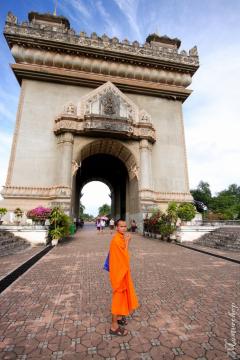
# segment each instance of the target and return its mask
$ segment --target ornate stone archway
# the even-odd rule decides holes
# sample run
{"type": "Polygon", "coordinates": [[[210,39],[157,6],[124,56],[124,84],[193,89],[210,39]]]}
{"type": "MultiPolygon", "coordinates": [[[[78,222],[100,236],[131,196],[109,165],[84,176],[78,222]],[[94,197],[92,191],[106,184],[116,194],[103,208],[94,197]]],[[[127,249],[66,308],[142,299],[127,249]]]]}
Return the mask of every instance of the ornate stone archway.
{"type": "Polygon", "coordinates": [[[92,159],[100,154],[116,158],[126,171],[126,216],[138,214],[139,218],[156,206],[166,207],[167,203],[172,200],[179,202],[192,200],[189,190],[186,153],[182,112],[182,104],[192,92],[188,88],[195,72],[199,66],[197,48],[193,47],[188,53],[184,50],[179,52],[180,40],[154,34],[147,37],[146,42],[142,45],[135,41],[131,44],[128,40],[120,41],[116,38],[111,39],[105,35],[100,37],[93,33],[89,37],[83,32],[76,34],[66,18],[45,14],[29,13],[29,21],[19,24],[15,15],[8,13],[4,33],[16,63],[11,66],[21,86],[21,92],[7,179],[2,192],[4,200],[2,205],[11,210],[18,206],[25,210],[41,204],[46,206],[61,205],[68,212],[73,214],[76,210],[73,203],[74,193],[74,177],[78,176],[80,163],[87,164],[92,159]],[[127,186],[135,180],[133,203],[138,204],[138,210],[133,210],[127,205],[131,196],[127,186]],[[130,155],[125,159],[125,153],[130,155]]]}
{"type": "MultiPolygon", "coordinates": [[[[144,191],[141,201],[142,203],[146,200],[152,204],[151,184],[152,182],[151,177],[152,173],[151,164],[151,144],[155,142],[155,131],[151,120],[151,116],[144,110],[138,108],[135,103],[124,94],[111,82],[107,82],[101,86],[81,98],[78,104],[71,102],[65,105],[63,111],[56,117],[55,121],[54,132],[58,139],[59,149],[59,172],[58,176],[61,183],[73,189],[71,204],[73,215],[77,216],[78,203],[80,194],[79,189],[73,178],[72,184],[70,177],[70,167],[72,163],[72,175],[79,174],[80,170],[76,171],[84,160],[97,154],[101,154],[110,155],[120,160],[126,169],[127,173],[127,178],[124,182],[125,190],[116,190],[116,179],[112,180],[114,183],[114,204],[124,201],[125,205],[124,207],[125,211],[115,208],[112,213],[116,217],[133,217],[140,220],[141,216],[141,208],[139,196],[139,187],[144,191]],[[131,147],[135,147],[136,156],[132,153],[131,147]],[[92,137],[96,138],[101,137],[99,140],[91,141],[92,137]],[[115,200],[119,197],[118,201],[115,200]]],[[[82,184],[81,178],[77,181],[82,184]]],[[[104,169],[111,172],[111,169],[104,169]]]]}

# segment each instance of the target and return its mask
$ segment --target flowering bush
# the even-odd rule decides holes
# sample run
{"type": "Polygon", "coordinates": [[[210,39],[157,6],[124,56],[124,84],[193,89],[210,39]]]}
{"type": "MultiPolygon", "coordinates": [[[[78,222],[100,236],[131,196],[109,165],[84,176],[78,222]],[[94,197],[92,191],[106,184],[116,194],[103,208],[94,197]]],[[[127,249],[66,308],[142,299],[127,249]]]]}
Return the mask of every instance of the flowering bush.
{"type": "Polygon", "coordinates": [[[153,209],[150,218],[148,218],[148,214],[144,220],[144,230],[147,231],[152,232],[156,232],[157,230],[157,226],[162,215],[162,212],[157,208],[155,209],[153,209]]]}
{"type": "Polygon", "coordinates": [[[50,215],[52,210],[49,208],[45,208],[41,206],[38,207],[33,209],[27,212],[27,217],[33,220],[34,221],[43,221],[47,219],[50,215]]]}
{"type": "Polygon", "coordinates": [[[146,231],[150,232],[154,234],[160,234],[162,238],[163,237],[167,237],[169,239],[171,234],[175,231],[176,227],[176,224],[178,216],[177,211],[178,207],[176,203],[174,202],[170,202],[167,209],[165,213],[161,212],[162,211],[158,208],[154,209],[153,210],[151,215],[149,219],[148,216],[144,219],[144,231],[146,231]]]}

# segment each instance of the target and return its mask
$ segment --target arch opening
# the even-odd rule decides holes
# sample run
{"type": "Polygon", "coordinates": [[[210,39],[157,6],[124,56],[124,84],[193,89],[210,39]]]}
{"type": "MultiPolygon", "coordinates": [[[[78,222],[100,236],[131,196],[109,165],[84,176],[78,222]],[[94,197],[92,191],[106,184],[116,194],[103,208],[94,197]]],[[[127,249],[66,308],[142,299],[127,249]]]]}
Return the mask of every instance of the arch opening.
{"type": "Polygon", "coordinates": [[[109,205],[111,210],[111,191],[108,185],[104,182],[97,180],[99,181],[93,180],[95,181],[90,181],[86,184],[83,187],[81,191],[81,197],[80,199],[81,203],[84,207],[84,212],[89,215],[96,217],[98,214],[98,208],[105,204],[109,205]]]}
{"type": "Polygon", "coordinates": [[[73,180],[73,188],[72,207],[74,216],[78,218],[79,202],[82,195],[82,190],[85,185],[92,181],[99,181],[104,183],[109,187],[111,195],[111,216],[115,218],[122,218],[128,220],[132,218],[136,218],[139,213],[139,201],[138,180],[136,176],[134,176],[131,169],[135,166],[136,168],[136,161],[129,149],[119,142],[111,140],[97,140],[83,147],[79,155],[80,163],[81,164],[73,180]]]}

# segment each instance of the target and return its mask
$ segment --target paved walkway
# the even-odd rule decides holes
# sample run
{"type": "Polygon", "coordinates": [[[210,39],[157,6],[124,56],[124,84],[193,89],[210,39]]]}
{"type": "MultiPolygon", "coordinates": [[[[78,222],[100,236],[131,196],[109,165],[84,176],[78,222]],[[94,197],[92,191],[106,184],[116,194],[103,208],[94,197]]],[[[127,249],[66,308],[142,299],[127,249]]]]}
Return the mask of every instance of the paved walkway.
{"type": "Polygon", "coordinates": [[[130,334],[125,337],[112,338],[109,333],[111,291],[108,280],[108,275],[102,268],[110,239],[110,234],[96,235],[95,230],[87,227],[76,235],[75,239],[53,249],[0,295],[0,359],[105,359],[112,360],[131,359],[154,360],[227,359],[238,359],[240,352],[240,303],[240,265],[181,247],[136,235],[132,239],[131,249],[132,273],[141,305],[129,321],[128,329],[130,334]],[[229,354],[224,346],[227,341],[229,354]],[[230,354],[231,349],[236,351],[230,354]]]}
{"type": "Polygon", "coordinates": [[[3,256],[0,257],[0,279],[1,279],[18,267],[33,256],[39,252],[45,247],[43,246],[32,246],[34,247],[27,248],[16,253],[3,256]]]}

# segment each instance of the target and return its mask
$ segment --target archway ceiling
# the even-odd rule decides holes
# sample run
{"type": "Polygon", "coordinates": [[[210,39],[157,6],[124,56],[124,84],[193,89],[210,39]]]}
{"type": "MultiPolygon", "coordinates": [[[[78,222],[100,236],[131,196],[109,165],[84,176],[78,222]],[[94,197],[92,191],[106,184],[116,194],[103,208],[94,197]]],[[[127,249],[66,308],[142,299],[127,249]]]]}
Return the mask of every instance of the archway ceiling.
{"type": "Polygon", "coordinates": [[[77,176],[77,181],[80,185],[81,188],[90,181],[98,179],[104,182],[113,190],[119,187],[126,187],[126,180],[128,176],[127,170],[123,162],[119,159],[112,155],[102,154],[92,154],[85,158],[81,163],[81,167],[78,171],[77,176]]]}
{"type": "Polygon", "coordinates": [[[106,154],[114,156],[114,157],[119,159],[126,167],[128,171],[129,176],[133,168],[137,166],[136,161],[132,153],[121,143],[119,141],[107,139],[100,139],[102,140],[97,140],[92,142],[84,147],[81,152],[81,161],[92,155],[99,154],[106,154]]]}

